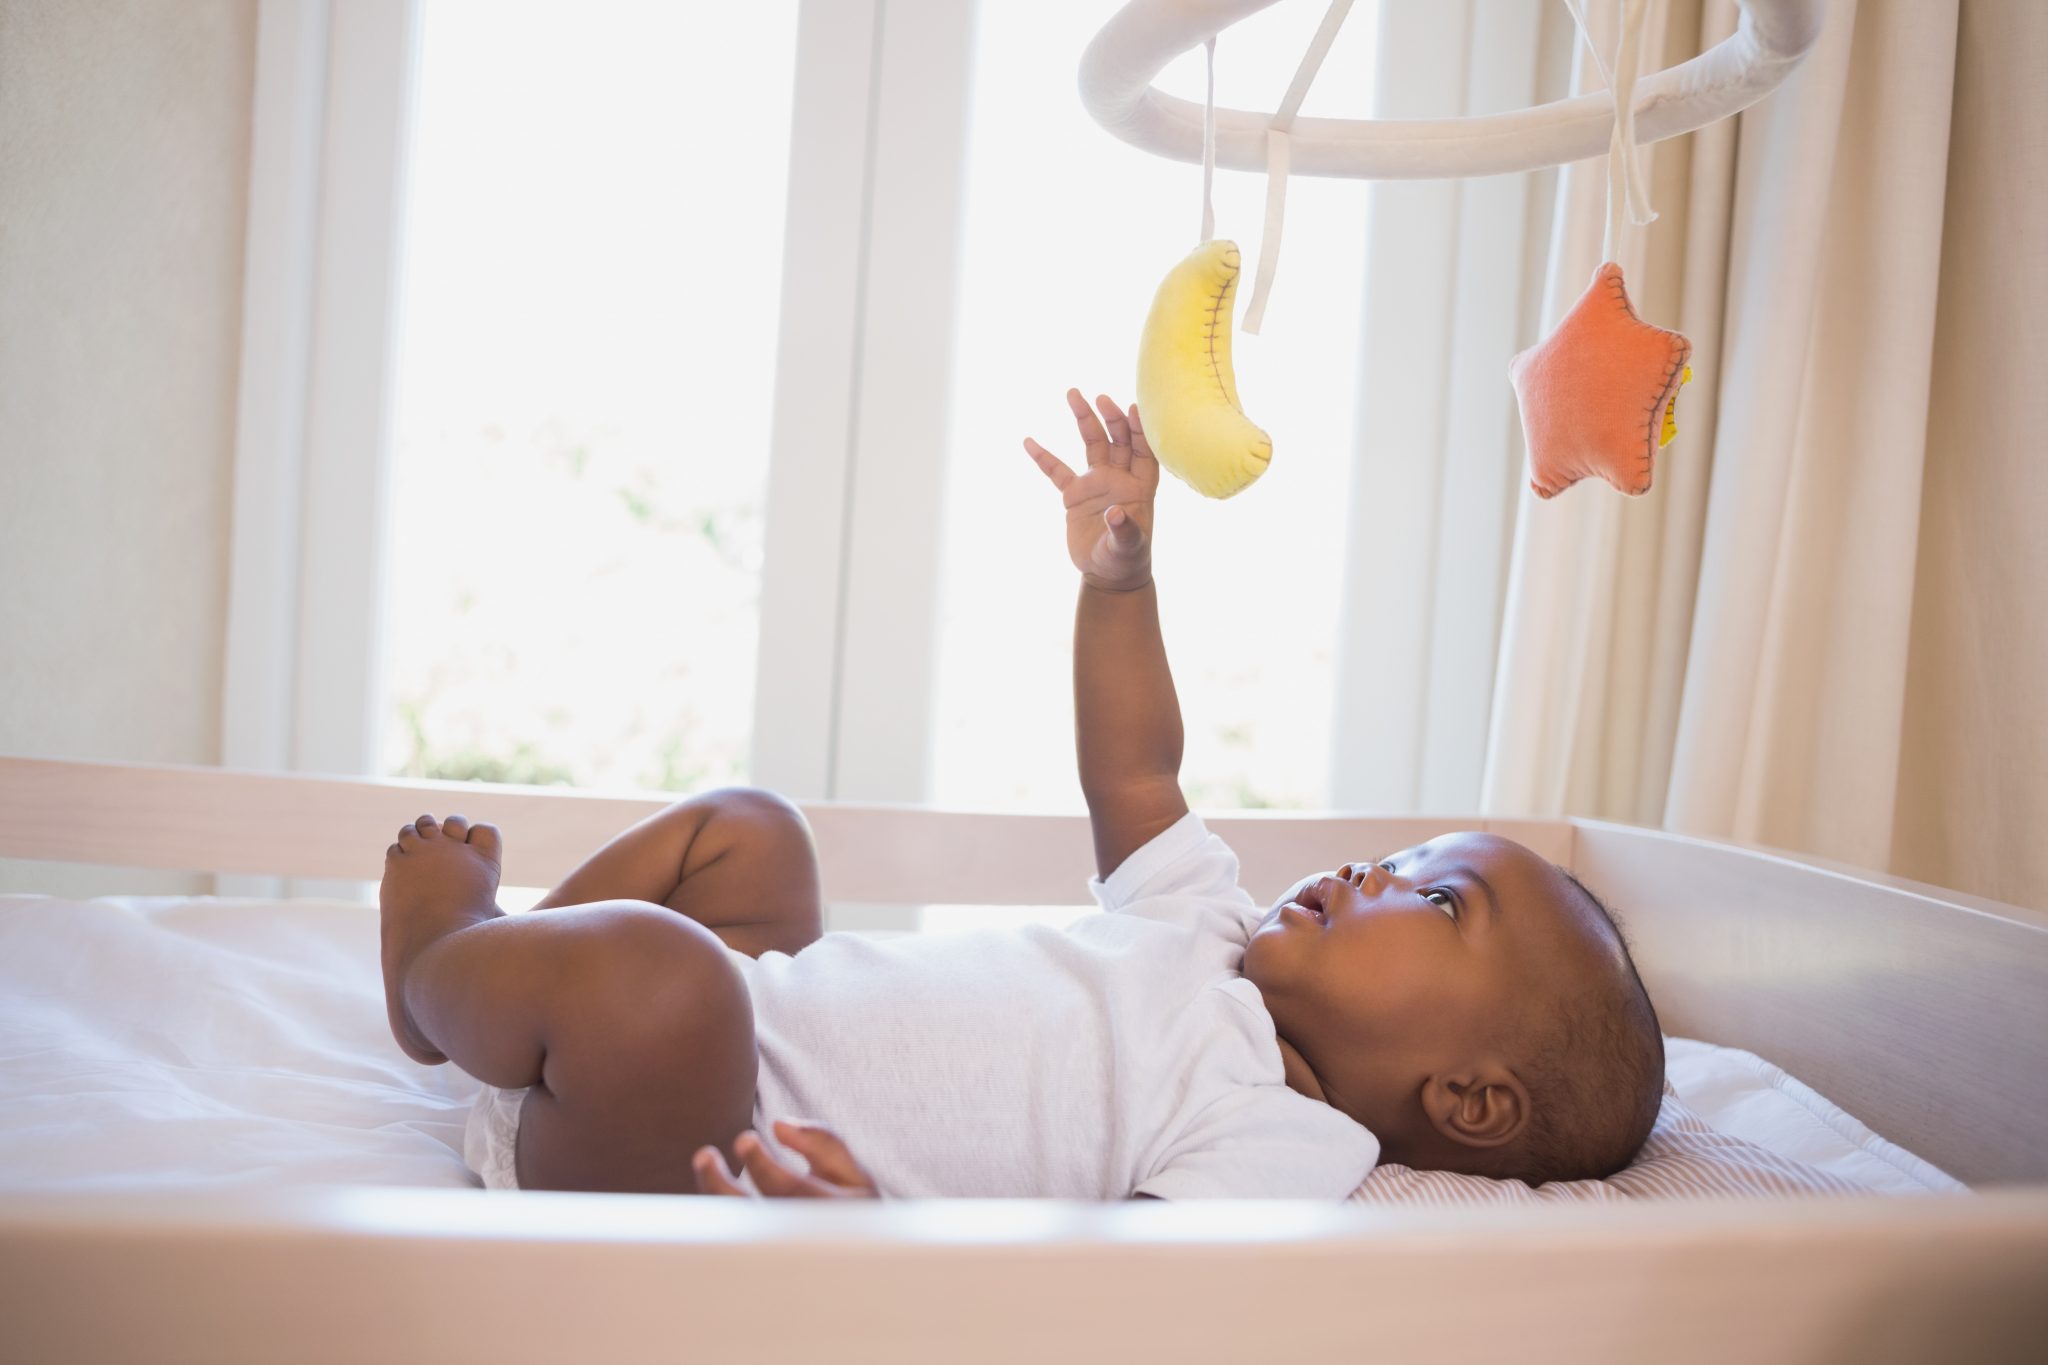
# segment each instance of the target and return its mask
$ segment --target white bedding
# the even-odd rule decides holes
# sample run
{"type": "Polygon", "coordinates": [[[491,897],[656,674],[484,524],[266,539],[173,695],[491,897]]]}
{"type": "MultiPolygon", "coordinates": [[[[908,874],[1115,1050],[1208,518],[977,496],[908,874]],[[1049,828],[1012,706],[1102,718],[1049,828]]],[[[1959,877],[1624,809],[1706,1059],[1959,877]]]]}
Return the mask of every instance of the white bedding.
{"type": "MultiPolygon", "coordinates": [[[[478,1084],[453,1066],[419,1067],[396,1049],[385,1024],[375,907],[336,901],[130,896],[82,900],[0,895],[0,1187],[51,1189],[200,1183],[478,1185],[459,1159],[464,1118],[478,1084]]],[[[1669,1078],[1683,1100],[1717,1129],[1876,1191],[1908,1194],[1964,1188],[1753,1055],[1673,1038],[1667,1050],[1669,1078]]]]}

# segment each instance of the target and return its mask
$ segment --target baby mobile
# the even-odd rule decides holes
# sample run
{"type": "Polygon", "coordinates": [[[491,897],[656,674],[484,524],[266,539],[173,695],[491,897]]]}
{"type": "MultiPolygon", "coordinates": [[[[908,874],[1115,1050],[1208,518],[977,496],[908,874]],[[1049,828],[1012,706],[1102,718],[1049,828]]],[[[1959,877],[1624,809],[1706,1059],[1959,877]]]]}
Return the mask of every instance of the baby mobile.
{"type": "Polygon", "coordinates": [[[1533,491],[1546,500],[1586,476],[1597,475],[1627,495],[1649,490],[1654,453],[1674,438],[1677,389],[1691,378],[1687,338],[1639,319],[1629,301],[1617,258],[1623,212],[1638,226],[1654,219],[1635,148],[1728,117],[1767,95],[1797,64],[1817,36],[1822,0],[1740,0],[1740,22],[1733,36],[1685,64],[1638,83],[1640,35],[1648,0],[1616,0],[1618,37],[1611,64],[1595,43],[1582,0],[1565,0],[1608,90],[1512,114],[1433,121],[1317,120],[1315,130],[1296,129],[1300,106],[1353,1],[1333,0],[1279,107],[1268,116],[1214,107],[1214,57],[1217,33],[1276,0],[1134,0],[1110,19],[1083,55],[1080,82],[1084,106],[1107,130],[1148,151],[1203,164],[1200,242],[1161,282],[1141,336],[1136,390],[1150,444],[1162,465],[1206,497],[1230,498],[1261,476],[1272,461],[1272,440],[1243,412],[1232,363],[1232,319],[1242,257],[1235,242],[1215,237],[1212,191],[1215,165],[1267,170],[1267,197],[1260,257],[1242,329],[1257,335],[1277,265],[1289,171],[1360,178],[1446,178],[1527,170],[1607,153],[1607,222],[1601,263],[1585,293],[1543,341],[1512,359],[1510,375],[1521,414],[1533,491]],[[1202,107],[1155,91],[1149,83],[1171,59],[1199,43],[1207,50],[1207,87],[1202,107]]]}

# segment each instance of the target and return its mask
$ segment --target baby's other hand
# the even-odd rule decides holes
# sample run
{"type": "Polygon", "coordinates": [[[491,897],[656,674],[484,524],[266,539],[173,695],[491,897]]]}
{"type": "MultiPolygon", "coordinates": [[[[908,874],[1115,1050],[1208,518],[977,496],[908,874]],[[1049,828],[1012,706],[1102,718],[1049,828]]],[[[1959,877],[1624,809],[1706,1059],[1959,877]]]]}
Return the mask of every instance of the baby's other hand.
{"type": "Polygon", "coordinates": [[[1149,556],[1154,504],[1160,473],[1134,404],[1126,415],[1107,395],[1098,397],[1101,421],[1076,388],[1066,394],[1086,450],[1087,472],[1078,475],[1056,456],[1027,436],[1024,448],[1063,496],[1067,517],[1067,540],[1070,557],[1089,584],[1115,592],[1141,589],[1151,581],[1149,556]]]}
{"type": "MultiPolygon", "coordinates": [[[[735,1154],[750,1174],[761,1196],[771,1198],[878,1198],[873,1180],[855,1160],[841,1138],[823,1125],[776,1120],[774,1126],[778,1140],[807,1159],[811,1173],[800,1175],[777,1162],[752,1130],[742,1132],[734,1141],[735,1154]]],[[[700,1194],[747,1197],[716,1147],[704,1146],[692,1158],[700,1194]]]]}

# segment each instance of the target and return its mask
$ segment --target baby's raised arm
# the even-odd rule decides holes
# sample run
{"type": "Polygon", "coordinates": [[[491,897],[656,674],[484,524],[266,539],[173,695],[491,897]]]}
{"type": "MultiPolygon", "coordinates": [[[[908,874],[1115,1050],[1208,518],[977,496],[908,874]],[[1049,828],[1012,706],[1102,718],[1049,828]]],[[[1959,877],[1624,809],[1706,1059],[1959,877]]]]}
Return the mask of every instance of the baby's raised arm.
{"type": "Polygon", "coordinates": [[[1184,816],[1188,809],[1177,779],[1184,744],[1182,721],[1159,626],[1150,555],[1154,499],[1160,476],[1135,406],[1127,414],[1106,396],[1100,397],[1101,421],[1076,389],[1066,394],[1086,449],[1087,471],[1080,475],[1029,437],[1024,446],[1065,499],[1068,553],[1083,575],[1076,615],[1074,658],[1076,741],[1080,781],[1090,813],[1098,871],[1105,879],[1132,853],[1184,816]]]}

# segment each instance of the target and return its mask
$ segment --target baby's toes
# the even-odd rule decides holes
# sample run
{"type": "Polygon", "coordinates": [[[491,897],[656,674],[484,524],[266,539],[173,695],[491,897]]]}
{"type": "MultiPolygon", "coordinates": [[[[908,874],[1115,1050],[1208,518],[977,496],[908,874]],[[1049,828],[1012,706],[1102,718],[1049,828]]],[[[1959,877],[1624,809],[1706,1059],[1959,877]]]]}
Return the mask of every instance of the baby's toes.
{"type": "Polygon", "coordinates": [[[470,846],[476,849],[495,863],[502,863],[502,838],[497,827],[489,823],[479,823],[470,827],[467,840],[470,846]]]}
{"type": "Polygon", "coordinates": [[[469,827],[466,817],[459,814],[448,816],[440,825],[444,837],[456,842],[462,842],[466,840],[469,827]]]}
{"type": "Polygon", "coordinates": [[[417,851],[421,845],[423,836],[414,823],[406,823],[398,832],[396,845],[401,851],[409,853],[417,851]]]}
{"type": "Polygon", "coordinates": [[[423,814],[413,822],[420,836],[427,838],[435,837],[439,832],[438,825],[434,817],[430,814],[423,814]]]}

